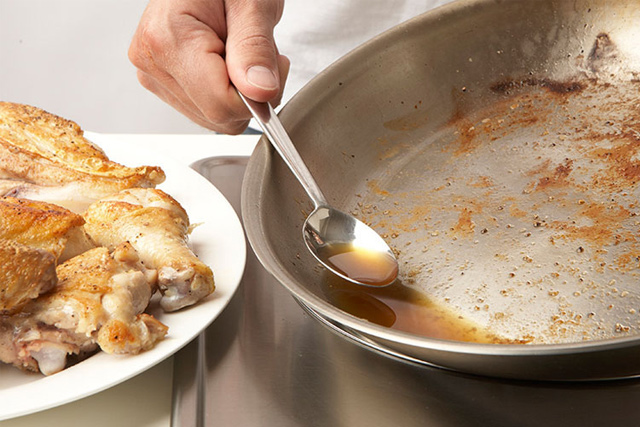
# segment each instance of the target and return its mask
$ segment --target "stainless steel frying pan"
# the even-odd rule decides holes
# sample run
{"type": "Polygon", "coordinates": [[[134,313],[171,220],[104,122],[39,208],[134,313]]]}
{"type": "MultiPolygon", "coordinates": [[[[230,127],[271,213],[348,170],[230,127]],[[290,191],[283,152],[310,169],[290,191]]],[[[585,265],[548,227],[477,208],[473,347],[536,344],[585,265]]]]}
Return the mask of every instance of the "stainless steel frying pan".
{"type": "Polygon", "coordinates": [[[312,207],[298,183],[265,140],[260,142],[249,163],[243,189],[243,215],[249,240],[262,264],[315,316],[335,330],[364,345],[409,360],[477,374],[512,378],[565,380],[615,378],[640,375],[640,1],[483,0],[460,1],[419,16],[362,45],[320,74],[285,106],[280,116],[303,158],[332,205],[354,213],[387,237],[400,258],[402,279],[389,290],[365,292],[329,276],[306,251],[301,235],[302,222],[312,207]]]}

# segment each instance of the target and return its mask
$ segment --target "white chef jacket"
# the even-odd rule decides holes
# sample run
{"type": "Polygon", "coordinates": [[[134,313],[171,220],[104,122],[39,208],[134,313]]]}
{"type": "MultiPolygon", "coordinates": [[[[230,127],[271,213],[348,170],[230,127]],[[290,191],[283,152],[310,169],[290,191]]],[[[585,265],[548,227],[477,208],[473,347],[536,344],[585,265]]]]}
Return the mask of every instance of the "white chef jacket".
{"type": "Polygon", "coordinates": [[[396,25],[436,7],[448,3],[452,0],[285,0],[283,17],[275,29],[274,34],[279,51],[291,60],[290,74],[285,87],[284,102],[303,87],[312,78],[336,60],[354,48],[377,35],[396,25]]]}

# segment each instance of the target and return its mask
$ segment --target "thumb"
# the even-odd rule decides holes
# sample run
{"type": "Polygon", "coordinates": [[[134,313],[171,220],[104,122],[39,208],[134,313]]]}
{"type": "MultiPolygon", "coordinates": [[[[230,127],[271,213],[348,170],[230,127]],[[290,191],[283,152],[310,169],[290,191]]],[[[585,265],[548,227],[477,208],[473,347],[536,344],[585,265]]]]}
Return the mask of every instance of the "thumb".
{"type": "Polygon", "coordinates": [[[281,90],[281,78],[278,66],[278,53],[273,37],[273,30],[280,18],[282,11],[282,1],[261,1],[227,1],[227,23],[228,33],[225,47],[227,70],[231,81],[242,94],[258,102],[267,102],[277,97],[281,90]]]}

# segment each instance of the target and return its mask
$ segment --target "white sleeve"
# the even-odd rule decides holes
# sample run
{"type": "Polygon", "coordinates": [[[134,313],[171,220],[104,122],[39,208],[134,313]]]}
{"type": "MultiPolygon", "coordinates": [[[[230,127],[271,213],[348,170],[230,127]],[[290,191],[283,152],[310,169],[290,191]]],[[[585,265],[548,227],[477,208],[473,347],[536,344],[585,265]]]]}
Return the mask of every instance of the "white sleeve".
{"type": "Polygon", "coordinates": [[[452,0],[287,0],[285,4],[283,16],[275,31],[275,37],[280,53],[288,56],[291,61],[291,68],[283,99],[283,104],[317,74],[339,58],[354,48],[384,31],[398,24],[438,6],[447,3],[452,0]]]}

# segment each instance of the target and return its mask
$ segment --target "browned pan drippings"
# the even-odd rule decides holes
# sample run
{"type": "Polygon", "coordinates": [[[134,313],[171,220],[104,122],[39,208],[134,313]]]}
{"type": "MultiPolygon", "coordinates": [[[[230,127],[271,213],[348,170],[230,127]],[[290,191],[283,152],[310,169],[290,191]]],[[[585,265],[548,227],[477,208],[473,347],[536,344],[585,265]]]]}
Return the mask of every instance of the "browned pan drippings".
{"type": "Polygon", "coordinates": [[[431,141],[425,142],[429,149],[407,159],[395,159],[392,166],[398,168],[383,179],[368,182],[369,193],[360,195],[354,210],[365,221],[387,233],[400,255],[403,283],[421,290],[442,305],[511,341],[542,343],[577,341],[633,334],[640,328],[640,291],[636,286],[640,264],[640,188],[640,83],[633,81],[614,84],[585,79],[565,82],[528,78],[498,82],[490,88],[497,96],[489,107],[473,115],[456,118],[431,141]]]}

